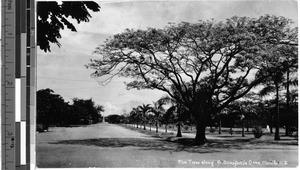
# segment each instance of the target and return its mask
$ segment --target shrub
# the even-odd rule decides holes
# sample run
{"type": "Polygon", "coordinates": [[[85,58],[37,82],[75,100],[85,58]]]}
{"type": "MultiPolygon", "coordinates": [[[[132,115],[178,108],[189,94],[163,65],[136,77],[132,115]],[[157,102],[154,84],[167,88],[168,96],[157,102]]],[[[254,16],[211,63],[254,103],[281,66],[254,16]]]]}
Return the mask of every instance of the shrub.
{"type": "Polygon", "coordinates": [[[43,132],[48,131],[48,129],[49,127],[45,125],[41,124],[37,124],[36,127],[36,131],[39,132],[43,132]]]}
{"type": "Polygon", "coordinates": [[[231,127],[230,129],[229,132],[232,136],[233,135],[233,131],[231,127]]]}
{"type": "Polygon", "coordinates": [[[184,129],[187,130],[189,129],[189,126],[184,126],[184,129]]]}
{"type": "Polygon", "coordinates": [[[255,138],[260,138],[262,136],[263,132],[262,128],[260,127],[262,126],[254,126],[252,130],[253,134],[254,134],[255,138]]]}

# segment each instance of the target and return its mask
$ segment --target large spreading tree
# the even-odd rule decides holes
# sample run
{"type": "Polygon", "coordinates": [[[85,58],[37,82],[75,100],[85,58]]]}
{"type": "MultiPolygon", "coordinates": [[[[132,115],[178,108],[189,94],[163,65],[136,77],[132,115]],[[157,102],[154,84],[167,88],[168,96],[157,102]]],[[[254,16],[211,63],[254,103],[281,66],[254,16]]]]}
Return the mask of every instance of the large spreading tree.
{"type": "Polygon", "coordinates": [[[100,58],[91,61],[86,67],[96,70],[91,77],[105,77],[110,79],[117,75],[120,76],[133,78],[133,80],[127,84],[127,88],[146,89],[157,89],[165,92],[179,103],[188,109],[195,119],[197,126],[197,130],[195,140],[195,144],[202,144],[206,142],[205,133],[206,125],[210,122],[211,116],[219,113],[232,102],[241,98],[258,85],[265,79],[271,75],[271,73],[260,71],[264,68],[264,63],[269,61],[269,56],[263,55],[266,45],[273,46],[280,44],[288,46],[297,41],[297,36],[296,29],[291,28],[292,21],[283,17],[265,15],[259,18],[237,17],[233,17],[223,22],[215,22],[214,20],[202,21],[195,23],[189,23],[185,22],[177,24],[170,24],[163,29],[149,28],[145,30],[136,30],[126,29],[124,33],[117,34],[105,41],[104,44],[95,49],[95,53],[99,54],[100,58]]]}

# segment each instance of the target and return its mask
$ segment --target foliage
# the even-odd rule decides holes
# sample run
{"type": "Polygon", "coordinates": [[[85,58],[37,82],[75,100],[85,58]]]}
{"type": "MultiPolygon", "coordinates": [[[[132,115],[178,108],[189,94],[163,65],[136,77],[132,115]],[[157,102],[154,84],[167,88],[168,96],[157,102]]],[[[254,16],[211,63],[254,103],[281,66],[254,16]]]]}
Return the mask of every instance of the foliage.
{"type": "Polygon", "coordinates": [[[75,98],[73,99],[72,112],[73,114],[78,115],[77,121],[79,120],[79,122],[76,122],[75,121],[72,123],[85,124],[97,123],[100,121],[101,115],[100,113],[99,115],[99,110],[103,109],[103,106],[95,106],[95,104],[93,100],[91,99],[81,99],[75,98]]]}
{"type": "Polygon", "coordinates": [[[54,1],[49,2],[38,2],[37,5],[37,45],[40,46],[40,49],[46,51],[44,52],[50,51],[50,43],[55,43],[60,47],[61,45],[58,40],[61,36],[60,31],[64,29],[65,27],[70,30],[75,32],[77,31],[75,27],[71,22],[70,19],[76,20],[78,24],[82,22],[89,22],[89,18],[92,18],[88,10],[95,12],[100,11],[100,6],[96,3],[92,1],[62,1],[61,5],[54,1]]]}
{"type": "Polygon", "coordinates": [[[253,134],[254,134],[255,138],[259,138],[263,135],[263,131],[261,127],[262,126],[254,126],[252,130],[253,134]]]}
{"type": "Polygon", "coordinates": [[[65,117],[64,116],[66,111],[67,105],[61,96],[57,94],[54,94],[54,91],[48,88],[47,89],[43,89],[38,91],[37,94],[37,124],[41,124],[45,126],[45,127],[49,127],[51,125],[60,125],[60,123],[64,122],[65,117]]]}
{"type": "Polygon", "coordinates": [[[151,109],[150,104],[142,104],[142,105],[137,107],[138,112],[140,112],[142,116],[142,120],[145,124],[147,121],[147,115],[148,117],[147,112],[148,114],[151,109]]]}
{"type": "Polygon", "coordinates": [[[138,112],[140,111],[136,108],[133,108],[129,115],[130,122],[133,123],[133,122],[137,124],[142,121],[142,117],[141,112],[138,112]]]}
{"type": "Polygon", "coordinates": [[[37,124],[36,127],[36,131],[39,132],[44,132],[49,130],[49,127],[47,125],[43,124],[37,124]]]}
{"type": "Polygon", "coordinates": [[[134,88],[139,89],[157,89],[165,92],[179,104],[187,108],[189,113],[193,115],[197,124],[196,142],[203,144],[205,141],[205,127],[210,120],[212,116],[218,114],[231,103],[241,98],[266,79],[272,76],[273,72],[265,71],[268,64],[273,62],[267,54],[271,51],[280,50],[290,52],[292,44],[297,43],[297,29],[290,28],[292,21],[283,17],[265,15],[259,18],[237,17],[232,17],[224,22],[206,21],[200,21],[197,23],[189,23],[185,22],[177,24],[171,24],[162,29],[149,28],[145,30],[135,30],[129,29],[106,40],[106,41],[94,51],[102,57],[92,60],[86,67],[95,70],[91,77],[98,77],[110,75],[109,79],[112,79],[116,75],[133,78],[133,80],[126,85],[128,89],[134,88]]]}
{"type": "Polygon", "coordinates": [[[69,103],[65,102],[63,98],[59,94],[55,94],[53,90],[48,88],[46,89],[42,89],[37,92],[37,128],[41,129],[48,129],[49,126],[68,126],[72,125],[85,124],[98,123],[102,117],[100,113],[104,111],[104,107],[99,105],[97,107],[92,99],[84,100],[86,99],[76,99],[78,98],[73,99],[73,103],[71,106],[69,103]]]}
{"type": "Polygon", "coordinates": [[[150,112],[153,113],[154,113],[155,120],[159,121],[162,115],[165,111],[164,107],[162,107],[166,104],[166,100],[165,102],[164,98],[160,98],[162,99],[157,100],[159,101],[153,102],[153,107],[151,107],[150,112]]]}
{"type": "Polygon", "coordinates": [[[124,115],[120,115],[112,114],[114,115],[109,115],[105,117],[105,121],[109,123],[116,124],[124,123],[123,122],[125,118],[124,115]]]}

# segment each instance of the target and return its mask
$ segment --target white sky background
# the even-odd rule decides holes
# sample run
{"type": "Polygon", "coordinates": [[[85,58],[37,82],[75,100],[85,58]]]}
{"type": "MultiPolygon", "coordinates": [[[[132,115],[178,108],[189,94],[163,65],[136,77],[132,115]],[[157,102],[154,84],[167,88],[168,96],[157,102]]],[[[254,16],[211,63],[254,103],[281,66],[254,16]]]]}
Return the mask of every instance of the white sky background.
{"type": "Polygon", "coordinates": [[[62,37],[59,41],[63,47],[59,48],[53,44],[51,46],[51,52],[45,53],[39,49],[37,60],[38,69],[37,74],[38,90],[48,88],[53,89],[55,93],[60,94],[66,101],[70,101],[75,97],[87,99],[92,98],[96,103],[104,106],[105,110],[104,115],[115,114],[122,114],[124,108],[128,112],[134,107],[143,103],[147,104],[157,100],[165,94],[155,90],[126,90],[124,83],[125,79],[116,77],[108,86],[101,86],[89,75],[94,71],[86,69],[84,65],[89,63],[89,59],[99,57],[95,54],[92,54],[93,50],[107,38],[117,33],[123,32],[127,28],[140,29],[144,29],[148,27],[161,28],[167,25],[168,22],[195,22],[213,18],[218,21],[224,20],[235,15],[240,16],[258,17],[265,14],[278,15],[293,19],[298,25],[297,2],[293,0],[271,1],[227,1],[160,1],[125,1],[121,2],[113,1],[105,2],[101,1],[97,1],[101,8],[100,12],[95,13],[91,12],[92,18],[89,23],[82,23],[76,26],[78,32],[73,32],[66,30],[61,32],[62,37]]]}

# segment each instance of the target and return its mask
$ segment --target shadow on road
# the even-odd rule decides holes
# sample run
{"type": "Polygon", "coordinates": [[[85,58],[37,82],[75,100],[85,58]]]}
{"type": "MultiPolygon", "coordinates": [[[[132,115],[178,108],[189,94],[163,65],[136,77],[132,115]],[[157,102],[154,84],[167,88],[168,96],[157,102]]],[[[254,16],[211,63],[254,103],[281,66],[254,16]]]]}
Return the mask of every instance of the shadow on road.
{"type": "Polygon", "coordinates": [[[201,146],[188,146],[175,142],[167,142],[169,141],[155,139],[155,140],[151,139],[131,138],[99,138],[97,139],[73,140],[65,140],[56,142],[52,142],[49,144],[57,144],[78,145],[90,146],[107,147],[137,147],[137,149],[144,150],[151,150],[166,151],[179,152],[184,151],[192,153],[205,153],[220,152],[215,148],[209,148],[201,146]]]}
{"type": "MultiPolygon", "coordinates": [[[[231,138],[223,138],[223,137],[218,139],[208,140],[204,146],[202,146],[207,148],[226,149],[288,149],[284,146],[298,146],[298,140],[284,139],[280,141],[276,141],[264,140],[253,138],[238,139],[233,137],[231,138]]],[[[193,139],[189,138],[178,138],[174,140],[170,140],[170,142],[178,143],[183,145],[186,146],[190,145],[193,141],[193,139]]]]}
{"type": "Polygon", "coordinates": [[[78,145],[88,146],[107,147],[119,148],[126,147],[135,147],[140,150],[150,150],[165,151],[178,152],[185,151],[191,153],[204,153],[223,152],[227,150],[229,151],[232,149],[275,149],[273,148],[281,149],[285,148],[278,148],[279,145],[283,146],[286,145],[298,145],[294,143],[285,143],[283,140],[279,143],[274,142],[267,141],[269,142],[260,141],[254,138],[250,139],[234,139],[236,140],[228,139],[224,139],[212,140],[208,141],[205,145],[201,146],[196,146],[192,145],[194,139],[188,138],[181,138],[153,139],[131,138],[98,138],[96,139],[74,140],[65,140],[54,142],[49,143],[52,144],[78,145]]]}

